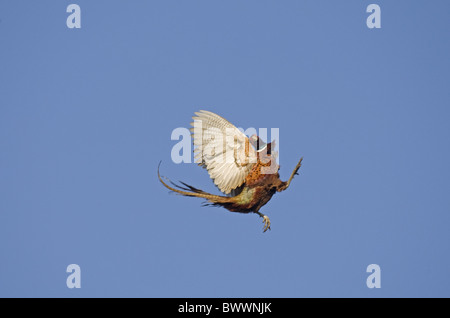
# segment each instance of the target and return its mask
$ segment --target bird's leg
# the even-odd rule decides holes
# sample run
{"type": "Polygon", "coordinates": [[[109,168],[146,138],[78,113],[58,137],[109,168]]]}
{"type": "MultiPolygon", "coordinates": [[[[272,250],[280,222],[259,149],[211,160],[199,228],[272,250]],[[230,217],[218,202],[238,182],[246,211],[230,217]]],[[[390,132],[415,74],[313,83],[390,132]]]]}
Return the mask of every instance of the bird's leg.
{"type": "Polygon", "coordinates": [[[263,218],[264,225],[263,232],[267,232],[266,231],[271,229],[270,226],[271,223],[269,217],[257,211],[258,212],[254,212],[256,213],[261,217],[263,218]]]}
{"type": "Polygon", "coordinates": [[[290,183],[296,174],[297,175],[298,175],[298,171],[301,166],[301,165],[303,158],[303,156],[299,161],[292,173],[290,177],[287,182],[283,183],[283,185],[278,188],[278,192],[286,190],[289,187],[290,183]]]}

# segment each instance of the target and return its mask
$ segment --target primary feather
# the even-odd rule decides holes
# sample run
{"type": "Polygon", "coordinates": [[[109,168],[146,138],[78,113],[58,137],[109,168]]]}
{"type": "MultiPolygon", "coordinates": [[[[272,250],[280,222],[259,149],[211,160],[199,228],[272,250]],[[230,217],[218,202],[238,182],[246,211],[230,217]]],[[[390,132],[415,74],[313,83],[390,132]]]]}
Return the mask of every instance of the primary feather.
{"type": "Polygon", "coordinates": [[[195,162],[206,168],[211,178],[220,190],[226,194],[237,188],[243,184],[246,177],[256,162],[256,152],[252,147],[247,136],[232,124],[220,116],[208,111],[203,110],[196,112],[191,125],[191,130],[193,138],[195,162]]]}

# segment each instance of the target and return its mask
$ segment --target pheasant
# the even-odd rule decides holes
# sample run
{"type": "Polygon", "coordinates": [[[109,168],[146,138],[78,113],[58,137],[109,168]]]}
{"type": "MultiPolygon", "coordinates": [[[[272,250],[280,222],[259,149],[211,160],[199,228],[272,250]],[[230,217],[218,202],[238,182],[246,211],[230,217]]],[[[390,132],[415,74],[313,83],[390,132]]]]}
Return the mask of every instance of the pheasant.
{"type": "Polygon", "coordinates": [[[270,200],[275,193],[286,190],[301,166],[303,157],[299,161],[287,182],[280,181],[278,172],[280,167],[276,162],[277,154],[274,150],[275,142],[265,143],[257,135],[253,135],[249,138],[237,128],[225,119],[218,115],[208,111],[202,110],[194,114],[191,131],[194,147],[194,159],[197,164],[207,169],[216,186],[226,195],[215,195],[196,188],[183,182],[179,186],[166,178],[173,186],[168,185],[161,177],[158,166],[158,179],[166,188],[180,195],[207,199],[206,205],[221,206],[232,212],[249,213],[255,213],[263,218],[263,232],[267,232],[271,224],[269,217],[260,212],[261,208],[270,200]]]}

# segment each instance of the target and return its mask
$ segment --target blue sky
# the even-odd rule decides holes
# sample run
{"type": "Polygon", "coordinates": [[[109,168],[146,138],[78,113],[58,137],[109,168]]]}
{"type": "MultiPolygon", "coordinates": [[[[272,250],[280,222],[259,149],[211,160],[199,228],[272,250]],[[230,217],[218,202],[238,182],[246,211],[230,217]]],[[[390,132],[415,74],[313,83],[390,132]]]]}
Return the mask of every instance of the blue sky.
{"type": "Polygon", "coordinates": [[[449,194],[450,80],[449,1],[148,1],[133,2],[111,1],[75,1],[81,7],[81,30],[66,27],[68,1],[1,1],[0,6],[0,256],[0,297],[44,297],[450,297],[450,198],[449,194]],[[171,161],[172,129],[189,126],[193,112],[201,108],[216,112],[239,127],[280,128],[280,176],[285,181],[301,156],[304,164],[288,190],[275,196],[261,211],[271,217],[272,231],[263,234],[261,219],[256,215],[229,213],[225,209],[201,207],[202,200],[172,195],[157,182],[156,169],[162,159],[161,174],[217,194],[205,170],[193,164],[176,164],[171,161]],[[373,2],[381,7],[381,29],[368,29],[366,7],[373,2]],[[78,264],[81,269],[81,289],[66,288],[67,265],[78,264]],[[378,264],[381,269],[381,289],[369,289],[366,284],[368,264],[378,264]]]}

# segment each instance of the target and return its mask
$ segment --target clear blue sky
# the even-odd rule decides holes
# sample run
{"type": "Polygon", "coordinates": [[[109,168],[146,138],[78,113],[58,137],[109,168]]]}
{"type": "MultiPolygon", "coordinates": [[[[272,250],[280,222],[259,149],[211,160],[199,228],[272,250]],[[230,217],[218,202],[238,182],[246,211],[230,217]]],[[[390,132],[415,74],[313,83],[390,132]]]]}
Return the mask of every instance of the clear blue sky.
{"type": "Polygon", "coordinates": [[[79,297],[331,297],[407,297],[450,296],[450,145],[450,2],[446,1],[137,1],[1,1],[0,12],[0,296],[79,297]],[[301,155],[305,163],[287,191],[276,195],[262,210],[272,221],[272,231],[263,234],[261,219],[255,215],[234,214],[219,208],[201,207],[202,200],[173,195],[160,185],[155,174],[160,159],[162,175],[217,193],[205,170],[193,164],[174,164],[169,155],[175,143],[170,137],[173,128],[189,126],[193,112],[203,108],[217,112],[239,127],[280,128],[280,175],[285,181],[301,155]],[[366,7],[372,2],[381,6],[381,29],[366,28],[366,7]],[[66,7],[73,2],[81,6],[81,29],[66,28],[66,7]],[[73,262],[81,267],[81,289],[66,288],[66,267],[73,262]],[[366,288],[367,265],[378,264],[381,268],[381,289],[366,288]]]}

